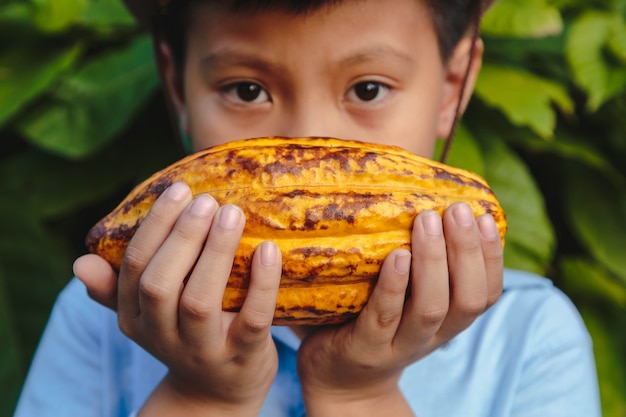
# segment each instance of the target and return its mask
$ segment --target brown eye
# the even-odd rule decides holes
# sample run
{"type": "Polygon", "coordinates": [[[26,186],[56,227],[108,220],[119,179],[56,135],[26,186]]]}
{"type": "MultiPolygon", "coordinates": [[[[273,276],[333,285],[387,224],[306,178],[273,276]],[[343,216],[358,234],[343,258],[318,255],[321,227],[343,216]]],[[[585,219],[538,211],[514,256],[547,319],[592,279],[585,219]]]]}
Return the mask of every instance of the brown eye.
{"type": "Polygon", "coordinates": [[[249,102],[253,102],[258,99],[263,89],[259,85],[252,83],[240,83],[237,87],[237,96],[243,101],[249,102]]]}
{"type": "Polygon", "coordinates": [[[351,101],[364,102],[371,102],[382,99],[389,91],[391,89],[383,83],[371,81],[367,81],[356,84],[352,88],[348,93],[348,97],[351,101]]]}
{"type": "Polygon", "coordinates": [[[250,82],[240,82],[231,84],[223,88],[223,94],[231,100],[238,102],[249,103],[261,103],[269,100],[269,98],[267,93],[263,87],[256,83],[250,82]]]}
{"type": "Polygon", "coordinates": [[[370,82],[361,83],[355,86],[355,93],[360,100],[365,101],[370,101],[374,99],[378,96],[379,92],[380,86],[379,84],[370,82]]]}

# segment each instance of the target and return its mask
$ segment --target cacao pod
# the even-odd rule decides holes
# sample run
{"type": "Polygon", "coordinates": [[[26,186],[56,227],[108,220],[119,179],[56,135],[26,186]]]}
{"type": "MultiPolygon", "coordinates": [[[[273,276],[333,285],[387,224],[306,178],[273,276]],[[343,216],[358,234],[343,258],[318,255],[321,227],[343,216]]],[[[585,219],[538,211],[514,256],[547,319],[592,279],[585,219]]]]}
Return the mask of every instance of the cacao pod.
{"type": "Polygon", "coordinates": [[[504,212],[484,179],[473,173],[420,157],[397,147],[328,138],[283,138],[275,137],[236,141],[213,147],[188,156],[155,174],[137,186],[114,210],[91,229],[86,240],[88,249],[106,260],[119,270],[127,244],[157,197],[174,182],[184,181],[191,187],[193,195],[209,193],[221,204],[233,203],[239,206],[246,215],[246,224],[223,299],[223,310],[237,312],[245,298],[253,251],[264,240],[273,240],[282,252],[282,276],[273,324],[296,324],[317,325],[343,322],[357,315],[367,301],[385,258],[394,248],[410,249],[412,223],[418,213],[428,208],[442,213],[447,207],[458,200],[468,203],[476,215],[491,213],[495,218],[503,243],[507,226],[504,212]]]}

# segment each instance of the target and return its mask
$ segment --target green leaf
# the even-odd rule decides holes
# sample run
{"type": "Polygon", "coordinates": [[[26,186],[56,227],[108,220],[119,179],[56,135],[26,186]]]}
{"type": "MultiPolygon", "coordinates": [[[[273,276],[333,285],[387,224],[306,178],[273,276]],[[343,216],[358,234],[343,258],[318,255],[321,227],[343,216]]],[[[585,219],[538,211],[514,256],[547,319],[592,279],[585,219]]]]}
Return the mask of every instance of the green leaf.
{"type": "Polygon", "coordinates": [[[485,133],[475,137],[480,137],[484,154],[487,180],[507,215],[508,229],[505,250],[505,266],[543,274],[552,258],[555,246],[555,239],[551,224],[547,215],[543,198],[536,184],[527,167],[519,157],[511,151],[503,141],[485,133]]]}
{"type": "MultiPolygon", "coordinates": [[[[105,196],[113,194],[118,187],[132,179],[132,170],[126,169],[130,152],[115,159],[101,153],[96,157],[78,161],[72,161],[31,148],[4,161],[0,168],[0,176],[6,178],[4,186],[20,194],[28,203],[32,207],[37,218],[56,218],[99,200],[105,196]],[[112,171],[111,166],[116,166],[112,171]]],[[[134,159],[138,154],[133,154],[134,159]]]]}
{"type": "Polygon", "coordinates": [[[626,176],[619,171],[617,167],[613,166],[609,159],[598,147],[598,140],[590,141],[588,136],[584,135],[577,135],[561,130],[557,130],[554,140],[548,141],[543,140],[533,135],[524,134],[516,135],[509,135],[510,139],[527,150],[534,153],[541,152],[548,152],[565,160],[576,161],[586,166],[597,170],[601,172],[613,182],[626,184],[626,176]]]}
{"type": "Polygon", "coordinates": [[[571,26],[567,36],[565,50],[566,56],[574,76],[574,80],[588,95],[587,110],[593,113],[609,99],[621,93],[626,86],[626,65],[615,66],[605,58],[607,48],[613,47],[619,49],[620,57],[625,54],[624,49],[621,48],[625,42],[624,38],[624,20],[618,15],[606,12],[592,11],[587,11],[577,18],[571,26]]]}
{"type": "Polygon", "coordinates": [[[44,327],[52,304],[61,287],[71,275],[71,261],[64,256],[60,249],[63,245],[61,241],[51,239],[34,215],[29,206],[19,196],[1,187],[3,197],[0,201],[0,367],[0,389],[0,412],[7,411],[2,414],[9,416],[22,384],[23,379],[44,327]],[[65,268],[61,267],[61,263],[65,263],[65,268]]]}
{"type": "Polygon", "coordinates": [[[75,22],[82,14],[87,6],[89,0],[31,0],[36,7],[34,21],[41,30],[48,32],[59,32],[64,30],[75,22]]]}
{"type": "Polygon", "coordinates": [[[59,290],[71,275],[71,262],[62,251],[64,244],[61,240],[52,239],[34,213],[31,207],[17,194],[2,187],[3,199],[0,200],[0,263],[5,280],[4,287],[11,302],[13,316],[23,362],[19,364],[22,369],[26,369],[45,325],[50,308],[59,290]]]}
{"type": "Polygon", "coordinates": [[[564,183],[564,206],[567,217],[571,223],[572,230],[591,254],[595,258],[622,280],[626,285],[626,257],[624,253],[626,246],[626,190],[608,182],[606,178],[593,171],[576,164],[572,164],[565,167],[564,178],[568,179],[564,183]]]}
{"type": "Polygon", "coordinates": [[[62,216],[70,216],[78,210],[88,205],[97,203],[102,199],[112,195],[125,185],[132,184],[172,162],[180,154],[176,151],[173,140],[168,136],[163,134],[166,123],[149,125],[139,132],[129,132],[129,137],[124,137],[124,151],[112,145],[90,158],[72,161],[35,149],[28,149],[4,160],[0,166],[0,178],[4,178],[4,187],[18,194],[33,210],[33,214],[40,219],[56,219],[62,216]]]}
{"type": "Polygon", "coordinates": [[[3,26],[12,24],[31,25],[32,23],[32,16],[34,12],[34,9],[31,3],[23,1],[18,2],[14,1],[5,2],[3,5],[0,0],[0,26],[3,26]]]}
{"type": "Polygon", "coordinates": [[[626,64],[626,20],[622,20],[616,19],[616,20],[608,39],[608,45],[613,55],[623,63],[626,64]]]}
{"type": "Polygon", "coordinates": [[[52,46],[47,42],[42,42],[38,45],[17,44],[1,53],[0,57],[0,126],[23,107],[27,103],[47,89],[57,78],[75,62],[81,49],[79,46],[65,47],[61,48],[52,46]]]}
{"type": "Polygon", "coordinates": [[[120,51],[110,51],[104,56],[92,59],[76,73],[64,79],[52,98],[31,111],[20,122],[18,127],[21,133],[36,145],[61,155],[76,158],[91,154],[112,140],[125,127],[154,91],[158,81],[153,59],[150,39],[146,36],[142,36],[120,51]]]}
{"type": "Polygon", "coordinates": [[[132,16],[124,6],[122,1],[118,0],[91,0],[80,17],[78,23],[91,28],[98,27],[108,27],[133,26],[137,24],[132,16]]]}
{"type": "Polygon", "coordinates": [[[136,22],[132,16],[125,7],[123,1],[117,0],[29,0],[10,1],[5,4],[0,0],[0,24],[15,24],[26,25],[41,31],[54,33],[66,31],[71,26],[82,26],[92,31],[113,31],[120,28],[136,26],[136,22]]]}
{"type": "Polygon", "coordinates": [[[485,15],[482,22],[482,30],[485,34],[496,36],[532,38],[536,38],[560,34],[563,29],[563,23],[559,9],[550,4],[545,0],[498,0],[485,15]]]}
{"type": "Polygon", "coordinates": [[[601,303],[605,303],[609,302],[617,308],[626,308],[626,284],[618,280],[601,265],[589,259],[578,257],[566,257],[559,262],[559,269],[564,282],[563,284],[569,295],[588,301],[593,301],[601,303]]]}
{"type": "Polygon", "coordinates": [[[548,139],[553,136],[556,125],[556,114],[552,104],[556,104],[565,114],[573,114],[574,105],[566,90],[559,84],[553,81],[539,77],[524,70],[507,67],[486,64],[481,71],[476,88],[476,95],[487,104],[498,109],[514,124],[518,126],[527,126],[544,139],[548,139]]]}
{"type": "MultiPolygon", "coordinates": [[[[460,124],[455,134],[446,163],[450,165],[468,170],[483,176],[485,175],[485,164],[481,149],[479,144],[468,129],[462,124],[460,124]]],[[[438,141],[438,149],[435,154],[440,156],[444,145],[444,141],[438,141]]]]}

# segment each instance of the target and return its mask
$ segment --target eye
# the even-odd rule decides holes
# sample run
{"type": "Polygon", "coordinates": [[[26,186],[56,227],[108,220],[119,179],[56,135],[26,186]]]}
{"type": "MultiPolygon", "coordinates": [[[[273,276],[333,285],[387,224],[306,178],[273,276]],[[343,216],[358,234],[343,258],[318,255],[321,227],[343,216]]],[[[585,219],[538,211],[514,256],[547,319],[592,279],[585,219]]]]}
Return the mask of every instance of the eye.
{"type": "Polygon", "coordinates": [[[251,103],[262,103],[269,100],[269,96],[263,87],[256,83],[252,82],[238,82],[226,86],[222,89],[223,95],[230,99],[238,102],[251,103]]]}
{"type": "Polygon", "coordinates": [[[379,100],[385,97],[390,92],[390,87],[382,83],[373,81],[368,81],[364,82],[361,82],[353,86],[348,93],[348,98],[350,101],[365,102],[371,102],[379,100]]]}

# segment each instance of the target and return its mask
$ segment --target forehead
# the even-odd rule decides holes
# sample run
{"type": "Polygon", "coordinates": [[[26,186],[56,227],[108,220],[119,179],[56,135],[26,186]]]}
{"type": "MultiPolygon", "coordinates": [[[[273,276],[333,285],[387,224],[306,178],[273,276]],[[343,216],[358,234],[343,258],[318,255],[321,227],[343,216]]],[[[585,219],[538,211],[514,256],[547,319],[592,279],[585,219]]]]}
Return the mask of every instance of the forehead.
{"type": "MultiPolygon", "coordinates": [[[[219,5],[235,13],[252,14],[267,11],[280,11],[295,15],[299,15],[317,11],[324,8],[328,8],[339,5],[343,3],[356,3],[363,2],[363,0],[228,0],[224,1],[198,0],[191,0],[192,2],[219,5]]],[[[378,3],[381,7],[385,5],[382,1],[378,3]]],[[[412,0],[416,2],[422,2],[426,0],[412,0]]]]}
{"type": "Polygon", "coordinates": [[[338,49],[349,36],[354,43],[354,35],[369,37],[388,37],[403,38],[410,44],[426,38],[429,42],[438,42],[431,13],[425,1],[419,0],[388,0],[384,2],[376,0],[329,0],[306,1],[302,0],[254,1],[230,0],[232,1],[192,1],[187,26],[189,36],[199,38],[206,42],[226,34],[233,37],[259,40],[268,37],[288,37],[299,36],[305,39],[313,37],[331,40],[338,49]]]}

